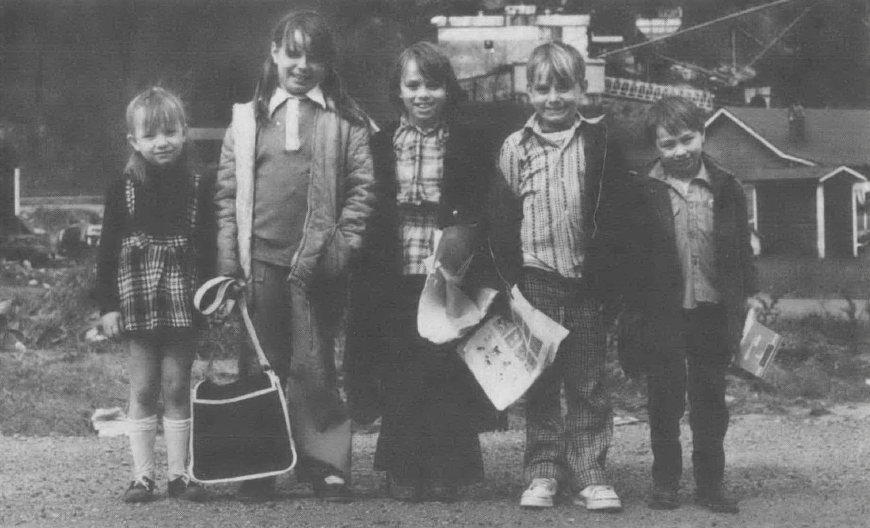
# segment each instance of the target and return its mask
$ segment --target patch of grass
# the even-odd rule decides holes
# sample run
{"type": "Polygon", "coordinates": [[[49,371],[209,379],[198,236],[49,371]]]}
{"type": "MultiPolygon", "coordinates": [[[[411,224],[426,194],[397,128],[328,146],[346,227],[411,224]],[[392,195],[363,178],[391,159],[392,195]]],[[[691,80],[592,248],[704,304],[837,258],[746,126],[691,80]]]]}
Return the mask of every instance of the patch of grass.
{"type": "Polygon", "coordinates": [[[95,408],[124,406],[127,398],[127,378],[122,354],[31,352],[0,355],[0,433],[7,435],[15,434],[32,435],[87,435],[92,433],[89,419],[95,408]]]}
{"type": "Polygon", "coordinates": [[[95,310],[89,296],[94,284],[95,264],[91,259],[60,268],[36,269],[14,263],[4,263],[2,280],[4,295],[13,298],[14,312],[8,322],[8,328],[19,331],[27,348],[46,349],[58,346],[86,351],[88,346],[80,340],[80,333],[94,323],[90,319],[95,310]]]}
{"type": "Polygon", "coordinates": [[[765,256],[756,260],[759,277],[759,284],[763,292],[788,292],[788,296],[794,298],[820,298],[841,297],[845,294],[857,299],[867,299],[870,295],[870,275],[867,271],[870,252],[866,252],[858,258],[833,258],[819,259],[807,257],[789,257],[765,256]]]}

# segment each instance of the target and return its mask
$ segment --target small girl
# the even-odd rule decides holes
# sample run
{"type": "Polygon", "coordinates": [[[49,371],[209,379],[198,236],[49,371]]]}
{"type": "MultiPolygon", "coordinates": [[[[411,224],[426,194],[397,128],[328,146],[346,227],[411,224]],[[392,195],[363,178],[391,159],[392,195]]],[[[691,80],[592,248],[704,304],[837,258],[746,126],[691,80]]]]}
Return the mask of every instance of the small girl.
{"type": "MultiPolygon", "coordinates": [[[[509,195],[480,136],[457,120],[460,88],[448,57],[431,42],[412,45],[401,54],[390,86],[390,97],[399,111],[399,119],[376,134],[372,142],[376,182],[381,193],[362,258],[356,270],[347,344],[350,379],[366,371],[383,373],[381,401],[383,416],[374,464],[376,470],[385,471],[388,495],[399,501],[435,500],[448,502],[460,498],[460,487],[483,479],[483,465],[477,428],[482,418],[494,410],[455,350],[456,342],[436,346],[420,336],[417,330],[417,305],[427,276],[423,261],[433,253],[435,231],[459,224],[481,225],[483,234],[473,243],[478,248],[464,282],[499,287],[486,238],[493,240],[492,248],[507,273],[506,257],[513,246],[515,269],[519,268],[518,240],[513,245],[505,231],[512,229],[495,197],[509,195]]],[[[356,394],[353,385],[349,390],[352,403],[356,394]]]]}
{"type": "Polygon", "coordinates": [[[126,113],[128,132],[127,139],[133,150],[122,177],[109,184],[106,195],[102,236],[97,267],[97,285],[95,295],[101,310],[103,331],[109,338],[122,338],[128,347],[130,388],[128,431],[133,459],[133,479],[122,499],[129,503],[147,502],[154,498],[155,483],[154,446],[157,434],[158,398],[162,391],[164,402],[163,426],[168,458],[168,497],[201,502],[206,498],[206,491],[190,479],[186,470],[190,430],[190,377],[196,342],[193,297],[206,252],[203,221],[211,217],[206,210],[209,196],[199,178],[188,169],[186,148],[187,122],[182,102],[174,95],[158,86],[138,94],[129,104],[126,113]]]}

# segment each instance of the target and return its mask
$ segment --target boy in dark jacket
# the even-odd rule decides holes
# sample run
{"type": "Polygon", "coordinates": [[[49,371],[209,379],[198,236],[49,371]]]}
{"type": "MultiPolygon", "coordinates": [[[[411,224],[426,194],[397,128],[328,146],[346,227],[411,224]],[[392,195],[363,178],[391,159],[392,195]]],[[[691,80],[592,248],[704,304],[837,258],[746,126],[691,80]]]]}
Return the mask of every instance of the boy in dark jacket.
{"type": "Polygon", "coordinates": [[[723,487],[725,457],[723,443],[730,418],[725,400],[725,372],[738,348],[747,299],[757,292],[744,193],[738,181],[704,153],[704,113],[691,102],[681,97],[664,97],[649,109],[645,125],[647,137],[657,150],[660,157],[646,168],[633,191],[637,214],[633,228],[632,257],[627,260],[638,268],[627,273],[625,291],[627,310],[621,324],[634,326],[633,331],[620,334],[637,338],[632,344],[621,343],[621,349],[634,349],[633,358],[621,356],[627,371],[648,374],[648,405],[653,456],[653,488],[648,505],[654,509],[678,508],[678,489],[682,466],[679,422],[685,411],[685,399],[688,391],[693,447],[692,456],[697,503],[716,512],[737,513],[737,502],[723,487]]]}

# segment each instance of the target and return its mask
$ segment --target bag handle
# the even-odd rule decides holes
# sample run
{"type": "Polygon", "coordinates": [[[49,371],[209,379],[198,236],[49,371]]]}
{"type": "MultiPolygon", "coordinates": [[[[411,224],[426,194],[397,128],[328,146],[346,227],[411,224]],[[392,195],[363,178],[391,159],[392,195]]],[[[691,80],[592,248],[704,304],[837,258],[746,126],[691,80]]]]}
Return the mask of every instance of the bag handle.
{"type": "Polygon", "coordinates": [[[226,298],[232,293],[237,293],[244,288],[243,283],[229,276],[219,276],[208,280],[198,289],[194,297],[194,305],[202,314],[207,316],[212,314],[225,303],[238,303],[246,329],[257,354],[259,363],[264,371],[270,371],[272,368],[262,348],[248,310],[244,292],[236,298],[226,298]],[[209,300],[207,306],[202,305],[209,300]]]}

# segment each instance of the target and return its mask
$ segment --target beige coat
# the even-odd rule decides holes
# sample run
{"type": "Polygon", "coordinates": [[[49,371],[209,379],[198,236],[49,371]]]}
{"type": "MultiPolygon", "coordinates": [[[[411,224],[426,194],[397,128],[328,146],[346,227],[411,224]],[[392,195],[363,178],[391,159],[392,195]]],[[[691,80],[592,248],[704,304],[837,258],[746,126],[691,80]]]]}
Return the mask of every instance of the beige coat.
{"type": "MultiPolygon", "coordinates": [[[[327,279],[342,276],[353,253],[360,248],[366,220],[371,213],[373,205],[373,173],[367,128],[350,123],[336,114],[331,100],[327,100],[328,110],[316,109],[312,166],[308,198],[308,208],[302,240],[292,262],[288,280],[306,290],[311,287],[313,279],[322,273],[327,279]]],[[[219,274],[251,277],[251,240],[253,224],[255,163],[257,131],[253,103],[234,104],[232,123],[226,132],[221,153],[215,195],[218,236],[217,243],[219,274]]]]}

